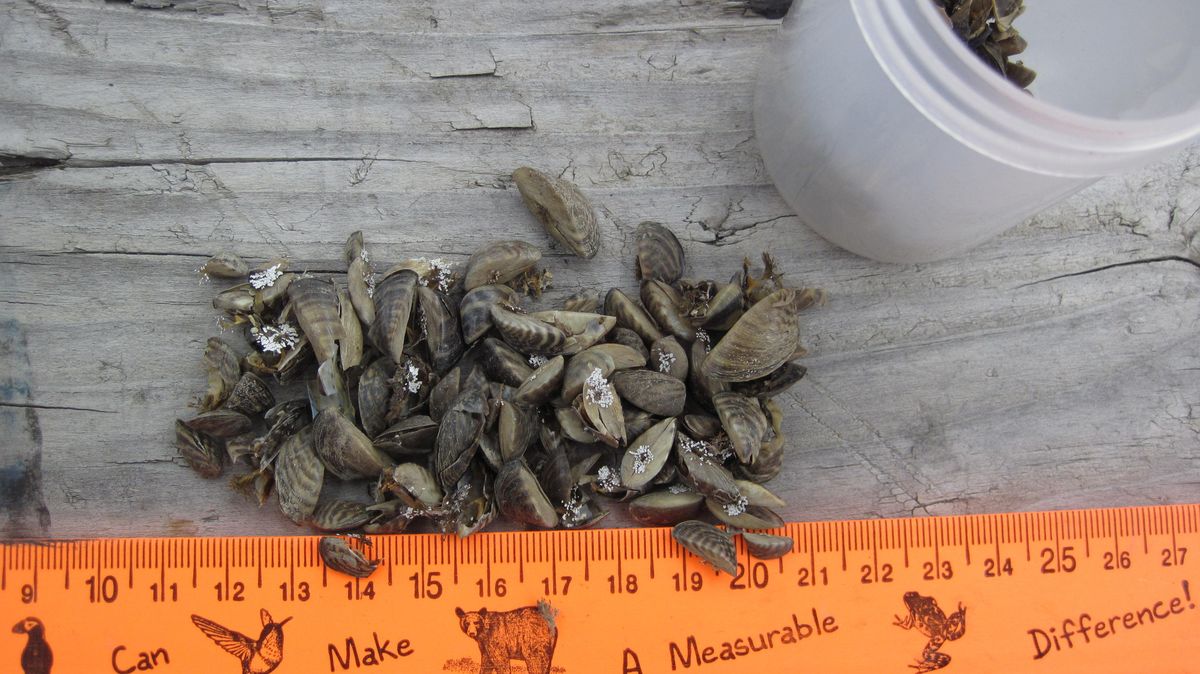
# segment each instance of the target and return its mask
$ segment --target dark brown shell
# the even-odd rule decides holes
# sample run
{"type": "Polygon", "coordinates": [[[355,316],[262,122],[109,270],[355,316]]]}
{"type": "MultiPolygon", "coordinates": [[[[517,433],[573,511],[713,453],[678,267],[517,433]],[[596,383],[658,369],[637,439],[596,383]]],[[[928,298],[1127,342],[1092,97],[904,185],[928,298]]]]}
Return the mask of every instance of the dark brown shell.
{"type": "Polygon", "coordinates": [[[496,501],[501,513],[514,521],[544,528],[553,528],[558,522],[558,515],[535,476],[523,460],[515,460],[505,464],[498,473],[495,483],[496,501]]]}
{"type": "Polygon", "coordinates": [[[672,526],[695,516],[703,504],[704,498],[701,494],[693,491],[676,492],[666,489],[641,495],[629,502],[629,516],[644,526],[672,526]]]}
{"type": "Polygon", "coordinates": [[[513,172],[513,179],[526,205],[551,236],[579,257],[589,259],[596,255],[600,247],[599,229],[594,209],[587,199],[574,184],[560,178],[553,178],[530,167],[522,167],[513,172]]]}
{"type": "Polygon", "coordinates": [[[179,453],[194,471],[203,477],[210,478],[218,477],[222,473],[225,453],[219,441],[192,430],[181,420],[175,420],[176,447],[179,453]]]}
{"type": "Polygon", "coordinates": [[[670,286],[658,280],[649,280],[643,282],[641,286],[641,299],[644,306],[661,330],[667,331],[680,341],[686,343],[694,341],[696,333],[692,324],[681,315],[681,302],[677,292],[670,286]]]}
{"type": "Polygon", "coordinates": [[[793,550],[794,542],[791,537],[768,534],[744,532],[741,535],[746,544],[748,553],[753,557],[764,560],[776,559],[784,556],[793,550]]]}
{"type": "Polygon", "coordinates": [[[203,274],[213,277],[227,279],[245,279],[250,271],[246,262],[240,257],[230,251],[221,251],[209,259],[198,270],[203,274]]]}
{"type": "Polygon", "coordinates": [[[622,344],[640,352],[643,356],[649,359],[649,351],[646,344],[638,334],[629,328],[619,326],[612,329],[607,336],[608,343],[622,344]]]}
{"type": "Polygon", "coordinates": [[[416,290],[421,321],[432,367],[439,374],[445,373],[459,360],[465,348],[458,321],[450,309],[444,296],[438,292],[420,285],[416,290]]]}
{"type": "Polygon", "coordinates": [[[613,316],[617,319],[617,325],[632,330],[647,344],[651,343],[663,336],[654,320],[642,306],[619,289],[613,288],[606,294],[604,309],[606,314],[613,316]]]}
{"type": "Polygon", "coordinates": [[[195,431],[217,438],[230,438],[248,432],[253,426],[253,422],[245,414],[228,409],[219,409],[200,414],[185,422],[188,427],[195,431]]]}
{"type": "Polygon", "coordinates": [[[532,372],[528,378],[519,386],[514,396],[514,401],[528,405],[535,406],[541,405],[549,401],[560,391],[565,369],[565,359],[562,355],[552,358],[532,372]]]}
{"type": "Polygon", "coordinates": [[[273,406],[276,402],[268,384],[260,377],[252,372],[244,372],[224,403],[224,408],[248,415],[256,415],[273,406]]]}
{"type": "Polygon", "coordinates": [[[352,530],[362,526],[371,520],[372,514],[365,504],[348,500],[336,499],[320,503],[310,519],[310,524],[319,530],[332,532],[352,530]]]}
{"type": "Polygon", "coordinates": [[[678,280],[682,273],[684,262],[684,252],[678,240],[670,230],[656,222],[646,221],[639,224],[635,234],[637,250],[635,263],[638,278],[644,280],[654,279],[670,284],[678,280]]]}
{"type": "Polygon", "coordinates": [[[396,366],[389,356],[384,355],[371,362],[362,372],[358,382],[357,396],[358,402],[358,413],[363,429],[369,437],[373,437],[379,434],[385,426],[389,400],[391,393],[389,382],[395,374],[396,366]]]}
{"type": "Polygon", "coordinates": [[[490,380],[499,382],[514,387],[520,386],[533,372],[524,356],[505,343],[494,338],[487,338],[477,347],[479,362],[490,380]]]}

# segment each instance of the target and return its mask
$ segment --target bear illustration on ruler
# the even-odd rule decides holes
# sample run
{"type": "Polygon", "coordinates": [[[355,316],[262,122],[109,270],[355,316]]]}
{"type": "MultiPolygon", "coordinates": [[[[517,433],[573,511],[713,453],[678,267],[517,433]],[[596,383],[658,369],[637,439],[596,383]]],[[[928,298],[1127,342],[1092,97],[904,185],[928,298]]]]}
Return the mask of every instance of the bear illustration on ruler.
{"type": "MultiPolygon", "coordinates": [[[[556,612],[545,600],[540,600],[536,606],[528,606],[509,611],[495,612],[482,608],[477,611],[464,611],[460,608],[455,609],[462,632],[478,643],[481,661],[478,674],[511,674],[510,660],[523,660],[528,674],[550,674],[553,654],[557,640],[556,612]]],[[[447,669],[454,662],[447,662],[447,669]]]]}

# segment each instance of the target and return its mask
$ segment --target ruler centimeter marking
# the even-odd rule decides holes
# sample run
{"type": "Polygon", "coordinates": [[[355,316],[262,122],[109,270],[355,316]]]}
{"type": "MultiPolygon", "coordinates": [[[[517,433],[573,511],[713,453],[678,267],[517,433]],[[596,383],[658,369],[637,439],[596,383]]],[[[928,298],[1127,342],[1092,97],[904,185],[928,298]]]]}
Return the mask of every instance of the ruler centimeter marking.
{"type": "Polygon", "coordinates": [[[241,656],[257,658],[246,672],[502,672],[511,658],[514,672],[855,672],[1172,672],[1200,670],[1193,647],[1199,627],[1200,504],[1150,507],[881,520],[790,523],[779,532],[794,538],[793,553],[773,562],[751,558],[739,538],[737,574],[723,575],[680,549],[666,528],[477,534],[466,540],[429,534],[377,536],[367,551],[384,562],[371,578],[357,580],[325,568],[316,552],[317,537],[125,539],[4,543],[0,560],[0,648],[0,670],[16,670],[26,649],[39,640],[50,646],[56,672],[242,672],[241,656]],[[212,623],[234,636],[213,637],[212,623]]]}

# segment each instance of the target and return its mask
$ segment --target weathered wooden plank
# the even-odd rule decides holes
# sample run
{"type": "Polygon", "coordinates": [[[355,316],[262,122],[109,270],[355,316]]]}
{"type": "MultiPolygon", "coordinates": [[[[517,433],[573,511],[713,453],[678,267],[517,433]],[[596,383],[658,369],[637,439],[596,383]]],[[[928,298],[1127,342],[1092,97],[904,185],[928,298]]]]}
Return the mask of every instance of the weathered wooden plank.
{"type": "MultiPolygon", "coordinates": [[[[179,464],[171,444],[171,422],[204,385],[199,353],[215,327],[208,303],[216,285],[201,285],[194,271],[205,255],[227,246],[260,259],[286,253],[300,269],[338,270],[342,241],[361,228],[379,264],[413,254],[460,260],[486,241],[511,236],[545,244],[556,284],[543,303],[585,287],[634,286],[629,235],[643,218],[663,221],[683,239],[693,275],[728,274],[745,257],[770,249],[792,283],[824,286],[830,303],[804,317],[810,375],[783,399],[791,459],[772,487],[789,501],[788,518],[859,517],[1193,500],[1198,466],[1200,278],[1200,145],[1134,175],[1105,181],[957,260],[914,266],[882,265],[836,250],[801,225],[766,180],[752,137],[751,105],[756,54],[772,39],[773,24],[729,14],[721,1],[521,4],[513,1],[378,3],[262,3],[251,0],[141,1],[148,9],[113,3],[30,0],[9,5],[0,32],[0,153],[52,165],[0,182],[0,321],[25,335],[28,398],[0,400],[4,419],[31,418],[41,432],[42,488],[54,535],[294,533],[300,530],[217,481],[203,481],[179,464]],[[509,172],[526,163],[577,181],[602,211],[604,248],[596,260],[580,261],[550,245],[510,187],[509,172]]],[[[33,444],[0,444],[5,468],[33,454],[33,444]]],[[[618,507],[608,526],[629,523],[618,507]]]]}

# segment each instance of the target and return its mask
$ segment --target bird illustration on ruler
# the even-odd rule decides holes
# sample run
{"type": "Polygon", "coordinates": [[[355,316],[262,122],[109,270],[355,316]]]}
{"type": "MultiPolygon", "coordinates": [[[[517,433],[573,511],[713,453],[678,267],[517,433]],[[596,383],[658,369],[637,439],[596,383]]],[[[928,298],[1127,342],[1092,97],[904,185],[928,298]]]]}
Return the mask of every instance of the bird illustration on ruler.
{"type": "Polygon", "coordinates": [[[23,674],[50,674],[53,661],[52,651],[45,639],[45,627],[39,619],[34,617],[29,617],[15,624],[12,630],[14,633],[27,635],[27,642],[21,656],[21,665],[23,674]]]}
{"type": "Polygon", "coordinates": [[[193,622],[208,638],[241,661],[243,674],[268,674],[276,669],[283,660],[283,625],[290,621],[290,617],[278,623],[274,622],[269,612],[265,609],[260,609],[262,629],[257,641],[238,632],[229,629],[206,618],[193,614],[191,618],[193,622]]]}

